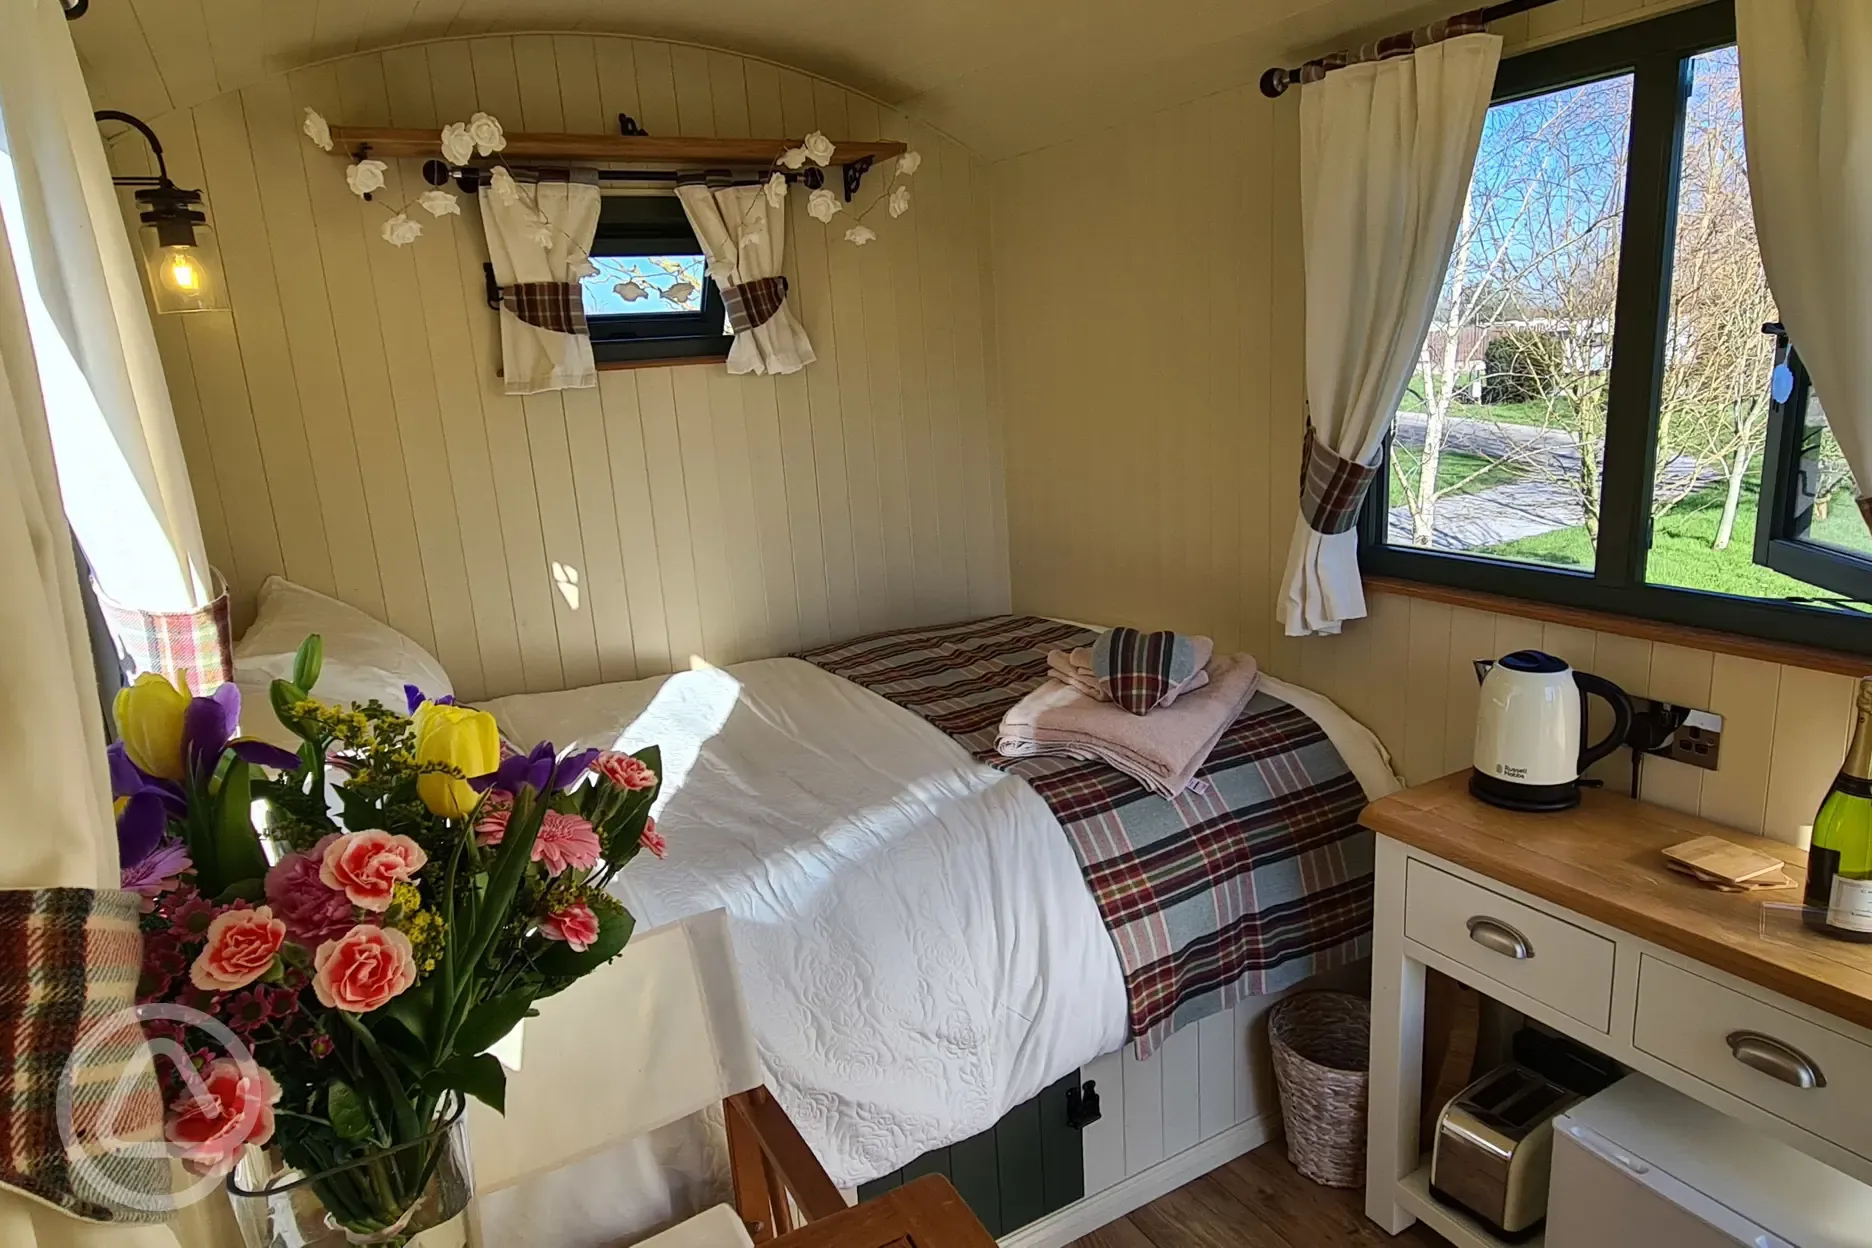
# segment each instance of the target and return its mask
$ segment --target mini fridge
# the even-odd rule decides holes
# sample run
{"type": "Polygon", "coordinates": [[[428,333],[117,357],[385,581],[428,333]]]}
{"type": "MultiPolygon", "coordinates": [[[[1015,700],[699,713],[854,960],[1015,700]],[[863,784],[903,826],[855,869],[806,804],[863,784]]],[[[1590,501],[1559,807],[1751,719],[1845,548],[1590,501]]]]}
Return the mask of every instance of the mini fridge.
{"type": "Polygon", "coordinates": [[[1872,1248],[1872,1188],[1779,1141],[1643,1076],[1630,1075],[1604,1092],[1578,1103],[1555,1120],[1551,1179],[1545,1241],[1547,1248],[1793,1248],[1872,1248]]]}

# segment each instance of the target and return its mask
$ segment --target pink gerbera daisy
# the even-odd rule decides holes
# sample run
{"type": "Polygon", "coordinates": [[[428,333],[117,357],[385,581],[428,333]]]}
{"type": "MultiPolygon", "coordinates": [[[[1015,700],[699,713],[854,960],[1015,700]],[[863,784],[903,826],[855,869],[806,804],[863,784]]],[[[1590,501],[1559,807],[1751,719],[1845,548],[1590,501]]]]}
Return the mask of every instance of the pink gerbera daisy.
{"type": "Polygon", "coordinates": [[[549,810],[544,816],[532,850],[532,860],[541,863],[549,876],[556,876],[568,868],[586,869],[595,865],[601,854],[601,845],[591,822],[578,815],[549,810]]]}

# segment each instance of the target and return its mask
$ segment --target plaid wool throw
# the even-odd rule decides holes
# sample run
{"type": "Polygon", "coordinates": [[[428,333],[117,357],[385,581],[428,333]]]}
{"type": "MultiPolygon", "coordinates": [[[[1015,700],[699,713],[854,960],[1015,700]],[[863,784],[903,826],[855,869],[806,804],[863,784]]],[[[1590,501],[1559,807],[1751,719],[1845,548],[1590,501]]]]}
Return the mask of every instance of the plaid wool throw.
{"type": "Polygon", "coordinates": [[[1142,1059],[1179,1028],[1254,994],[1272,992],[1370,953],[1373,851],[1372,836],[1356,823],[1366,799],[1357,781],[1317,722],[1267,694],[1257,694],[1221,739],[1188,791],[1168,801],[1106,764],[1053,757],[1006,759],[995,752],[996,729],[1008,708],[1047,678],[1046,652],[1091,644],[1095,632],[1031,616],[1001,616],[951,625],[887,632],[810,650],[797,656],[870,690],[930,721],[983,762],[1026,779],[1046,802],[1065,830],[1115,946],[1127,988],[1131,1032],[1142,1059]]]}
{"type": "Polygon", "coordinates": [[[88,1221],[157,1222],[169,1216],[162,1199],[171,1191],[169,1164],[161,1149],[162,1106],[157,1083],[133,1009],[142,948],[136,893],[56,888],[0,892],[0,1184],[88,1221]]]}

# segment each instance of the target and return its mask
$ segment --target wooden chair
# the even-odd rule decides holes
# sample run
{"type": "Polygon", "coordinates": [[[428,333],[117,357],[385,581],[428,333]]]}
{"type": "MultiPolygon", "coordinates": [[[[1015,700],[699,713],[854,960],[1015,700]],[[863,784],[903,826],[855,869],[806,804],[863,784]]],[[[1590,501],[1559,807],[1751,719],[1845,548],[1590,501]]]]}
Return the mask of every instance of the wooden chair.
{"type": "MultiPolygon", "coordinates": [[[[721,1105],[735,1202],[716,1206],[645,1241],[645,1248],[764,1243],[806,1221],[845,1210],[846,1202],[764,1082],[764,1071],[753,1044],[724,911],[715,911],[637,935],[614,962],[538,1006],[540,1013],[495,1050],[509,1070],[504,1116],[473,1103],[468,1127],[478,1195],[470,1222],[470,1241],[493,1248],[521,1242],[548,1248],[555,1242],[549,1215],[553,1200],[513,1203],[527,1212],[503,1215],[503,1197],[537,1181],[576,1174],[581,1204],[604,1199],[612,1187],[623,1201],[632,1162],[625,1159],[630,1143],[721,1105]],[[524,1239],[512,1221],[524,1218],[524,1239]]],[[[625,1238],[646,1228],[621,1223],[602,1228],[609,1237],[625,1238]]]]}

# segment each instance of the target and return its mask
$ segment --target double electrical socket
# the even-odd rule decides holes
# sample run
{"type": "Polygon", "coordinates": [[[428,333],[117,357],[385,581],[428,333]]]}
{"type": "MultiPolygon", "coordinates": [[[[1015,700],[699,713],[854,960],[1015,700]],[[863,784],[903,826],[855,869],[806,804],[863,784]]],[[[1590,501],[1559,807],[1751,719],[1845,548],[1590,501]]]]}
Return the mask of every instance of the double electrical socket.
{"type": "Polygon", "coordinates": [[[1710,770],[1717,770],[1724,718],[1709,711],[1633,696],[1634,722],[1627,741],[1634,750],[1710,770]]]}

